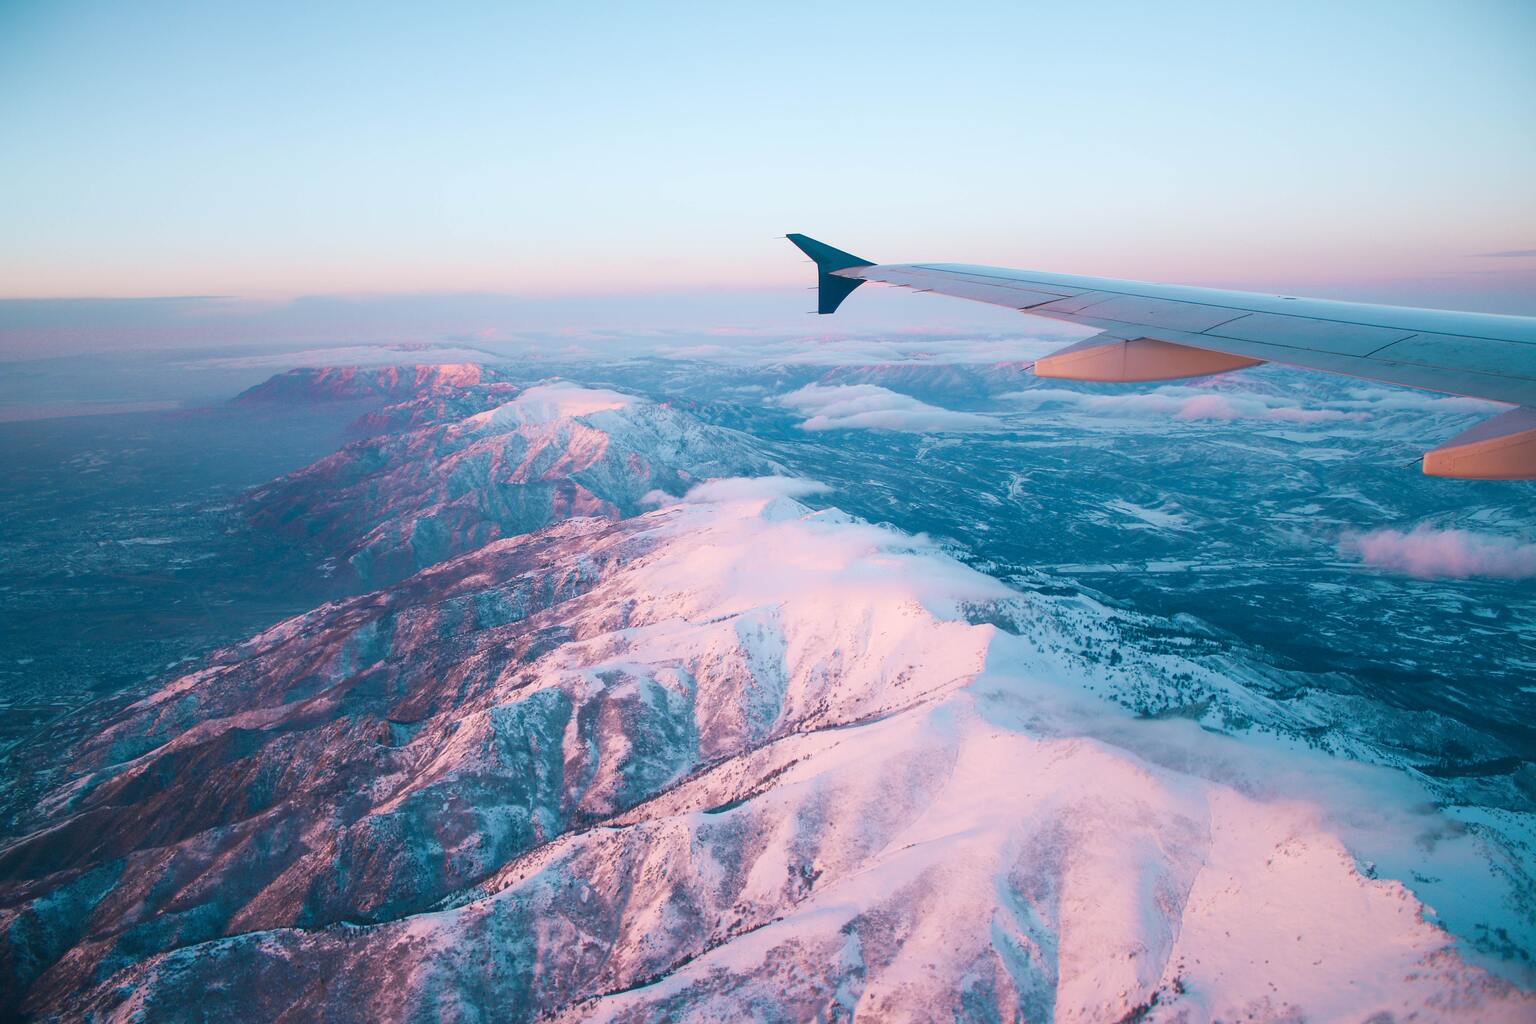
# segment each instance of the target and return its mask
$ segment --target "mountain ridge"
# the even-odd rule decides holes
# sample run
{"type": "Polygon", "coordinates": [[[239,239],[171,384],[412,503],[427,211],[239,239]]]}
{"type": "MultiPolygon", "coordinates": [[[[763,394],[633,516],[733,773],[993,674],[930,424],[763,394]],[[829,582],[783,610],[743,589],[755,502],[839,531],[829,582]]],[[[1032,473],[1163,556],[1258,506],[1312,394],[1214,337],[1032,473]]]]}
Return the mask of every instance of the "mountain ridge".
{"type": "Polygon", "coordinates": [[[1536,884],[1517,852],[1536,832],[1527,801],[1499,780],[1412,777],[1399,770],[1427,750],[1480,740],[1443,716],[1393,712],[1244,660],[1241,647],[1076,593],[1008,585],[962,562],[946,542],[863,521],[834,507],[837,490],[787,473],[758,440],[633,393],[563,381],[436,383],[430,374],[371,421],[382,431],[253,493],[253,508],[351,565],[376,588],[326,603],[219,651],[73,738],[17,837],[0,848],[0,1011],[56,1019],[305,1017],[480,1020],[491,1006],[506,1020],[715,1020],[758,1006],[774,1018],[1126,1020],[1530,1019],[1536,976],[1509,951],[1534,945],[1536,884]],[[474,503],[499,489],[536,494],[522,520],[474,503]],[[444,544],[413,546],[420,522],[463,514],[444,544]]]}

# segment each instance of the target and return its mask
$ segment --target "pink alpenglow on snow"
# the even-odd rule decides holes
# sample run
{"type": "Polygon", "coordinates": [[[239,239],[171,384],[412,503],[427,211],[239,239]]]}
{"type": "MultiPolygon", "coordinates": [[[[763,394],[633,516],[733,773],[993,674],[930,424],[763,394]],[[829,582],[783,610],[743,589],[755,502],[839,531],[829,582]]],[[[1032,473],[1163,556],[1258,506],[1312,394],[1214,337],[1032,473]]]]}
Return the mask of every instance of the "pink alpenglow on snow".
{"type": "MultiPolygon", "coordinates": [[[[405,401],[418,400],[431,392],[449,393],[487,383],[489,375],[479,363],[411,363],[387,362],[383,365],[359,365],[301,366],[276,375],[240,394],[235,401],[243,403],[299,403],[371,399],[405,401]]],[[[247,368],[238,360],[210,362],[206,365],[231,368],[247,368]]],[[[399,349],[386,349],[386,353],[400,354],[399,349]]]]}
{"type": "Polygon", "coordinates": [[[1386,529],[1362,533],[1347,533],[1338,541],[1341,553],[1357,558],[1365,564],[1423,578],[1445,578],[1486,577],[1516,579],[1536,577],[1536,544],[1487,533],[1457,529],[1442,529],[1421,525],[1408,532],[1386,529]]]}
{"type": "MultiPolygon", "coordinates": [[[[1397,770],[1417,748],[1375,746],[1353,702],[1236,657],[1132,640],[1161,630],[1160,621],[1074,591],[1018,589],[955,558],[950,542],[860,520],[812,496],[850,491],[791,476],[778,446],[637,395],[552,380],[526,388],[490,368],[471,376],[449,368],[296,371],[263,393],[287,401],[373,398],[368,436],[249,495],[250,515],[325,546],[334,568],[378,587],[279,623],[64,738],[20,836],[0,849],[0,1015],[62,1019],[268,1019],[729,1020],[772,1006],[781,1020],[1532,1020],[1531,968],[1484,943],[1536,947],[1522,862],[1528,819],[1454,801],[1455,782],[1397,770]]],[[[785,398],[824,426],[988,430],[1009,418],[942,409],[876,383],[967,397],[1017,377],[921,366],[855,368],[785,398]]],[[[1282,401],[1211,389],[1163,393],[1160,431],[1187,402],[1213,415],[1282,401]]],[[[1171,500],[1143,506],[1117,497],[1108,509],[1174,533],[1193,521],[1171,500]]],[[[1397,734],[1459,737],[1439,716],[1418,710],[1397,734]]]]}
{"type": "Polygon", "coordinates": [[[500,427],[518,424],[547,423],[627,408],[637,401],[634,397],[604,389],[594,389],[563,381],[529,387],[512,401],[466,420],[466,425],[478,428],[500,427]]]}
{"type": "MultiPolygon", "coordinates": [[[[1143,688],[1161,672],[1211,674],[1173,655],[1121,677],[1094,661],[1084,638],[1107,633],[1106,611],[1082,600],[1029,597],[963,565],[926,540],[793,500],[812,485],[779,478],[711,480],[679,503],[618,522],[581,518],[487,545],[378,593],[331,604],[281,624],[118,714],[71,751],[72,781],[45,798],[55,817],[3,855],[18,878],[121,862],[118,898],[89,911],[89,932],[37,982],[32,999],[78,1017],[149,1018],[203,997],[210,1017],[320,1015],[328,1000],[345,999],[360,1019],[409,1019],[490,1000],[514,1020],[719,1021],[764,1004],[800,1019],[1273,1020],[1415,1019],[1529,1021],[1530,999],[1464,956],[1402,877],[1411,864],[1452,891],[1479,893],[1479,920],[1517,928],[1473,838],[1401,776],[1305,749],[1214,734],[1188,720],[1139,718],[1111,696],[1118,683],[1143,688]],[[183,931],[138,929],[144,913],[185,916],[183,931]],[[226,807],[194,799],[206,791],[234,794],[226,807]]],[[[47,888],[16,915],[48,912],[47,888]]],[[[1232,691],[1256,715],[1267,705],[1232,691]]]]}

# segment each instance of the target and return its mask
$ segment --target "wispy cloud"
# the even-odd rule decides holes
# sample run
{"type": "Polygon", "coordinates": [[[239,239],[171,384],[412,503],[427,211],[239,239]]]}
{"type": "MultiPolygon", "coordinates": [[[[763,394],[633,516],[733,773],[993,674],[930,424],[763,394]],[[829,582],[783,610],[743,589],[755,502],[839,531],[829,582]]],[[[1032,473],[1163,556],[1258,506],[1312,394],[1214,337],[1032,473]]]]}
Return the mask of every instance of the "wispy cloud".
{"type": "Polygon", "coordinates": [[[1513,258],[1536,257],[1536,249],[1525,249],[1523,250],[1512,250],[1473,254],[1474,258],[1513,258]]]}
{"type": "Polygon", "coordinates": [[[998,421],[988,416],[950,410],[928,404],[910,396],[868,384],[828,386],[812,384],[780,397],[777,403],[797,410],[808,417],[800,426],[806,430],[859,429],[881,429],[914,432],[988,431],[999,429],[998,421]]]}
{"type": "Polygon", "coordinates": [[[1444,578],[1489,577],[1514,579],[1536,577],[1536,543],[1524,543],[1509,537],[1457,529],[1439,529],[1421,525],[1408,532],[1388,529],[1342,535],[1338,545],[1341,554],[1357,558],[1365,564],[1422,578],[1444,578]]]}
{"type": "Polygon", "coordinates": [[[805,478],[779,476],[715,478],[693,486],[680,498],[663,490],[653,489],[640,498],[640,505],[653,507],[683,504],[711,504],[715,503],[769,501],[781,497],[794,499],[828,492],[830,488],[823,483],[805,478]]]}

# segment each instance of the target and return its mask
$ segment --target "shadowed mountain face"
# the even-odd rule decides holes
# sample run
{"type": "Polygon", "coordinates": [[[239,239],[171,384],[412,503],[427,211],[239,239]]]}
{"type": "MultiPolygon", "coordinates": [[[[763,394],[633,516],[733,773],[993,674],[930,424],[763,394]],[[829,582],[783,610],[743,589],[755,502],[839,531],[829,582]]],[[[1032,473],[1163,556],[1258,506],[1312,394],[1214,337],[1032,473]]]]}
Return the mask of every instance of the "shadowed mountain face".
{"type": "Polygon", "coordinates": [[[664,405],[623,394],[556,383],[520,389],[504,383],[445,388],[444,373],[421,375],[430,382],[417,398],[366,416],[360,426],[375,435],[253,493],[251,503],[256,520],[311,542],[337,570],[365,582],[387,582],[500,537],[521,534],[564,518],[586,516],[617,518],[636,513],[653,490],[679,494],[694,482],[712,477],[771,472],[778,468],[748,437],[726,428],[711,427],[664,405]]]}
{"type": "Polygon", "coordinates": [[[1502,748],[1452,716],[1387,707],[1260,662],[1231,638],[1053,586],[1008,585],[959,561],[946,544],[823,507],[825,488],[785,473],[782,449],[626,391],[566,383],[446,382],[427,373],[416,394],[371,415],[372,436],[254,492],[257,521],[299,534],[362,580],[391,582],[276,624],[82,729],[40,769],[45,793],[0,853],[0,972],[7,1008],[53,1019],[616,1020],[825,1019],[934,1020],[1529,1020],[1527,949],[1536,948],[1528,802],[1515,776],[1427,778],[1402,771],[1451,746],[1488,758],[1502,748]]]}
{"type": "Polygon", "coordinates": [[[465,395],[478,386],[493,384],[497,379],[496,371],[471,363],[459,364],[430,364],[413,366],[300,368],[276,375],[264,382],[243,392],[233,400],[238,404],[302,405],[318,402],[348,401],[374,399],[396,402],[429,400],[438,397],[465,395]]]}

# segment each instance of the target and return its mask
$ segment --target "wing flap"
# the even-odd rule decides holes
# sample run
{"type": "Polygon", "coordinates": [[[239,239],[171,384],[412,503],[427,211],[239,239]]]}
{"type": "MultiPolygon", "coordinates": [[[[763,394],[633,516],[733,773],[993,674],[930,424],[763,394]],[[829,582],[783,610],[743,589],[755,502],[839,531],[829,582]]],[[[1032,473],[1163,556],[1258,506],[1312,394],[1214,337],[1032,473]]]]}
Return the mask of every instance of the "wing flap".
{"type": "Polygon", "coordinates": [[[1043,314],[1046,311],[1068,315],[1082,313],[1100,303],[1110,300],[1116,296],[1106,292],[1088,291],[1047,304],[1037,311],[1043,314]]]}
{"type": "Polygon", "coordinates": [[[1255,312],[1234,318],[1205,332],[1220,337],[1300,348],[1313,348],[1336,354],[1366,357],[1372,353],[1412,336],[1412,331],[1294,316],[1255,312]]]}

